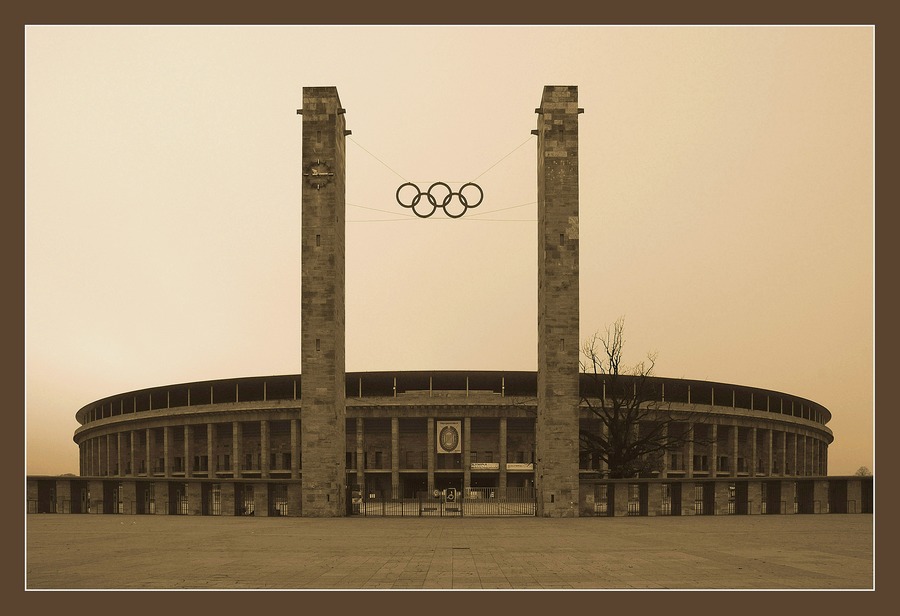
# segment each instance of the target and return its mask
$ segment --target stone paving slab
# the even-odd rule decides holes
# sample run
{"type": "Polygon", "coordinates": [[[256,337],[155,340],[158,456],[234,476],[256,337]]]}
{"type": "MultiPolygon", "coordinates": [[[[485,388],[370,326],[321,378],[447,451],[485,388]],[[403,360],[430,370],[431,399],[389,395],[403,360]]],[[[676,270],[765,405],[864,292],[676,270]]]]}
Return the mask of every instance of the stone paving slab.
{"type": "Polygon", "coordinates": [[[820,589],[868,589],[873,587],[873,515],[718,516],[714,517],[541,519],[537,518],[339,518],[335,519],[41,514],[26,517],[26,588],[31,589],[820,589]]]}

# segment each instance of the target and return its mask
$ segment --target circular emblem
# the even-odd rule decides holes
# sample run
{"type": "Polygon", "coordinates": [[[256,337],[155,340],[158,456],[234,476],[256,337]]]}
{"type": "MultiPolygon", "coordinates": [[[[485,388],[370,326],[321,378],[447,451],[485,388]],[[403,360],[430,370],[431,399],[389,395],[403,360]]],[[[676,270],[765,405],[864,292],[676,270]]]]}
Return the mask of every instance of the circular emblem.
{"type": "Polygon", "coordinates": [[[318,159],[315,162],[310,164],[303,174],[306,177],[309,184],[317,189],[328,184],[334,176],[334,174],[326,163],[318,159]]]}
{"type": "Polygon", "coordinates": [[[459,443],[460,438],[457,429],[451,426],[446,426],[439,432],[439,442],[442,449],[446,451],[452,451],[456,449],[459,443]]]}

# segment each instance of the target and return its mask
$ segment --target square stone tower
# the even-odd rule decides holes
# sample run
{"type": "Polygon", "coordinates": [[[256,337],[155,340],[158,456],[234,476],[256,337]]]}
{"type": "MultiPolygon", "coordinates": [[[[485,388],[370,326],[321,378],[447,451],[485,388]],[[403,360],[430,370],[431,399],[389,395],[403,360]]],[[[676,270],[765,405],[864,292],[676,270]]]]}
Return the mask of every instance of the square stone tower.
{"type": "Polygon", "coordinates": [[[579,251],[578,115],[577,86],[544,86],[536,133],[538,138],[538,357],[535,485],[538,517],[574,517],[578,515],[579,482],[578,469],[579,434],[579,251]]]}
{"type": "Polygon", "coordinates": [[[345,515],[345,418],[346,414],[345,385],[345,119],[335,87],[303,87],[302,128],[301,313],[301,393],[302,515],[309,517],[332,517],[345,515]]]}

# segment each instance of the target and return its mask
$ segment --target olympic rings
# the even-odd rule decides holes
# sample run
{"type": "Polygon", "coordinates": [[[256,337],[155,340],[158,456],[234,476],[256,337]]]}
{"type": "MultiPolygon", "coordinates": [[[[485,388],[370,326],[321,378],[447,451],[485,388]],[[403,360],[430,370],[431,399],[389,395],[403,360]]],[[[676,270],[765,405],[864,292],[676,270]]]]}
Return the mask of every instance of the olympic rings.
{"type": "Polygon", "coordinates": [[[451,218],[461,218],[468,209],[475,208],[483,202],[483,190],[476,184],[470,182],[463,185],[455,193],[446,182],[436,182],[430,185],[426,192],[421,192],[416,184],[409,182],[403,184],[397,189],[396,196],[397,201],[402,207],[411,209],[415,215],[421,218],[428,218],[433,215],[438,208],[443,209],[445,214],[451,218]],[[416,191],[407,204],[401,197],[401,191],[407,187],[411,187],[416,191]],[[457,213],[452,213],[448,207],[455,196],[463,209],[457,213]],[[421,201],[424,196],[432,210],[425,212],[420,212],[417,208],[421,201]],[[469,186],[478,191],[478,197],[476,202],[470,203],[471,199],[475,196],[470,189],[470,198],[463,194],[469,186]]]}

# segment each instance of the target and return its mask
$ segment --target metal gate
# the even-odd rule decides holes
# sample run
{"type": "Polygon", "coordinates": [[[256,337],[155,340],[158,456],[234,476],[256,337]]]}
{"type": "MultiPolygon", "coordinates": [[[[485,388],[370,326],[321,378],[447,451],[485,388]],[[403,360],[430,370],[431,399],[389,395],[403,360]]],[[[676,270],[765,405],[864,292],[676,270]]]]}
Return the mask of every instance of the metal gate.
{"type": "Polygon", "coordinates": [[[221,500],[221,485],[218,483],[213,483],[210,488],[210,495],[209,514],[215,516],[222,515],[221,500]]]}
{"type": "Polygon", "coordinates": [[[350,510],[351,515],[367,516],[434,517],[489,517],[512,516],[535,516],[536,500],[533,488],[518,487],[501,489],[497,488],[468,488],[462,491],[450,489],[430,493],[418,492],[415,498],[399,499],[368,499],[360,497],[354,498],[350,510]]]}

